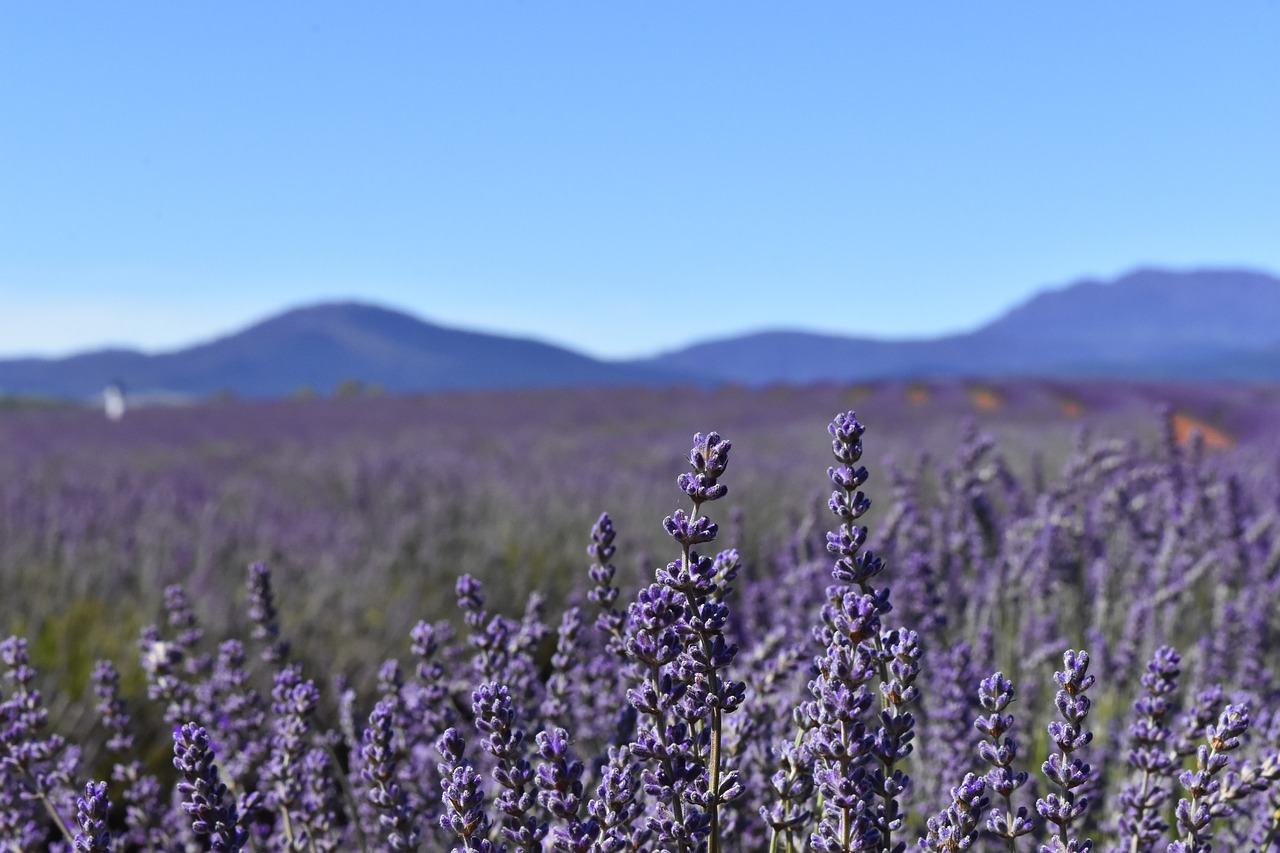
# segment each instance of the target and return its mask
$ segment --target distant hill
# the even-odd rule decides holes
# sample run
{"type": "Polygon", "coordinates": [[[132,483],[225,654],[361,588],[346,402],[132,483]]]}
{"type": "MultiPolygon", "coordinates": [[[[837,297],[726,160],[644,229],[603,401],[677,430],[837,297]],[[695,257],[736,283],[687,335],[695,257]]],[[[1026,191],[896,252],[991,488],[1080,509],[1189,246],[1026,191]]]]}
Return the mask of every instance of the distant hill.
{"type": "Polygon", "coordinates": [[[697,371],[711,378],[753,385],[784,382],[857,381],[878,378],[941,378],[961,376],[1091,376],[1116,378],[1280,380],[1280,279],[1261,273],[1233,270],[1174,271],[1139,270],[1108,283],[1088,280],[1039,294],[972,333],[925,340],[880,340],[791,332],[765,332],[702,343],[633,364],[682,371],[697,371]]]}
{"type": "Polygon", "coordinates": [[[741,383],[746,385],[962,377],[1093,377],[1143,379],[1280,381],[1280,279],[1262,273],[1232,270],[1173,271],[1139,270],[1111,282],[1083,281],[1039,294],[974,332],[925,340],[883,340],[822,335],[799,331],[768,331],[701,343],[645,360],[605,362],[544,342],[445,328],[395,311],[358,303],[325,304],[289,311],[212,342],[155,355],[126,350],[102,350],[62,359],[0,360],[0,396],[88,398],[118,380],[134,395],[199,398],[227,391],[246,397],[280,397],[306,387],[325,395],[350,379],[398,393],[458,389],[741,383]]]}
{"type": "Polygon", "coordinates": [[[670,384],[680,380],[666,368],[605,363],[546,343],[444,328],[395,311],[358,303],[325,304],[289,311],[234,334],[182,350],[154,355],[122,350],[93,352],[62,359],[29,359],[0,361],[0,394],[85,397],[99,393],[111,381],[122,381],[133,394],[176,394],[201,397],[227,391],[250,398],[285,396],[304,387],[327,394],[348,379],[378,385],[392,392],[513,387],[670,384]]]}

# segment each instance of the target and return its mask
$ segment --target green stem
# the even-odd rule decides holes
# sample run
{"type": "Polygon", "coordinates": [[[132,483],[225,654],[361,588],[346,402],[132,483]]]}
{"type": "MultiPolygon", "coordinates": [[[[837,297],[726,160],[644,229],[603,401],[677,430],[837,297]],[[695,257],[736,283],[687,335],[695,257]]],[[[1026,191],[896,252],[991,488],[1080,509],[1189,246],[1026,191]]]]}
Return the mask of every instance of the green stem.
{"type": "MultiPolygon", "coordinates": [[[[684,827],[683,805],[679,793],[673,789],[672,805],[672,813],[678,826],[684,827]]],[[[659,710],[660,715],[655,726],[660,743],[665,747],[669,746],[666,729],[665,719],[659,710]]],[[[660,666],[650,666],[650,676],[656,691],[660,692],[660,666]]],[[[669,776],[674,779],[676,775],[669,759],[662,761],[669,776]]],[[[688,850],[686,843],[680,839],[679,844],[679,850],[683,853],[688,850]]]]}
{"type": "Polygon", "coordinates": [[[68,826],[51,802],[43,791],[37,793],[38,798],[68,843],[74,847],[75,839],[68,826]]]}
{"type": "Polygon", "coordinates": [[[280,811],[283,821],[283,829],[289,850],[295,850],[296,843],[288,809],[282,805],[280,811]]]}
{"type": "MultiPolygon", "coordinates": [[[[1149,770],[1144,768],[1140,790],[1138,796],[1138,805],[1135,823],[1140,826],[1147,811],[1146,800],[1151,776],[1149,770]]],[[[1131,853],[1141,853],[1139,842],[1140,835],[1136,834],[1132,837],[1129,849],[1131,853]]]]}
{"type": "MultiPolygon", "coordinates": [[[[720,709],[714,706],[711,710],[710,730],[709,779],[708,801],[710,825],[709,853],[720,853],[719,811],[721,731],[720,709]]],[[[682,563],[684,572],[687,576],[691,570],[690,546],[686,543],[682,545],[682,563]]],[[[719,679],[716,671],[713,667],[710,672],[711,691],[714,696],[719,691],[719,679]]],[[[700,517],[700,501],[693,499],[693,512],[689,523],[692,527],[700,517]]],[[[710,665],[712,650],[709,638],[705,636],[701,638],[704,651],[710,665]]]]}
{"type": "Polygon", "coordinates": [[[1261,853],[1266,853],[1280,836],[1280,806],[1277,806],[1273,814],[1272,822],[1264,839],[1260,848],[1261,853]]]}
{"type": "MultiPolygon", "coordinates": [[[[1008,794],[1003,797],[1005,804],[1005,815],[1007,821],[1013,821],[1012,795],[1008,794]]],[[[1011,834],[1006,836],[1007,848],[1010,853],[1016,853],[1015,836],[1011,834]]]]}
{"type": "Polygon", "coordinates": [[[710,782],[711,834],[709,848],[709,853],[719,853],[720,849],[719,824],[718,818],[720,777],[719,768],[720,761],[721,741],[720,708],[712,708],[710,759],[710,782]]]}

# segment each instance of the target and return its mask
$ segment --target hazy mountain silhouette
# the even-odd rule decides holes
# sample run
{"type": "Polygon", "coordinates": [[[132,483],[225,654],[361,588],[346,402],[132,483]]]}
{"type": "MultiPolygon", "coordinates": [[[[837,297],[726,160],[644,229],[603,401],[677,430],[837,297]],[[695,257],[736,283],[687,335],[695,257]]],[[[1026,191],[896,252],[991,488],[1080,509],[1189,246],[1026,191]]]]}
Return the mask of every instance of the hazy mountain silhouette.
{"type": "Polygon", "coordinates": [[[1017,375],[1280,380],[1280,279],[1261,273],[1232,270],[1177,272],[1141,269],[1109,283],[1087,280],[1038,294],[975,332],[926,340],[877,340],[793,332],[763,332],[695,345],[636,364],[700,373],[720,380],[752,384],[893,378],[1017,375]]]}
{"type": "Polygon", "coordinates": [[[391,392],[515,387],[650,384],[669,384],[678,380],[667,369],[606,363],[546,343],[441,327],[392,310],[358,303],[333,303],[292,310],[226,337],[173,352],[153,355],[117,350],[93,352],[62,359],[25,359],[0,362],[0,391],[11,394],[81,397],[97,394],[110,381],[122,381],[131,392],[165,392],[202,397],[228,390],[244,397],[277,397],[307,387],[326,394],[348,379],[381,386],[391,392]]]}
{"type": "Polygon", "coordinates": [[[653,358],[626,362],[604,362],[547,343],[441,327],[395,311],[358,303],[325,304],[289,311],[218,340],[159,355],[114,349],[61,358],[0,361],[0,394],[83,398],[97,394],[111,381],[121,381],[132,391],[201,397],[228,390],[245,397],[281,397],[306,386],[326,394],[348,379],[381,386],[391,392],[510,387],[651,385],[736,382],[750,385],[896,378],[1030,376],[1092,376],[1117,378],[1280,381],[1280,279],[1261,273],[1227,270],[1183,272],[1140,270],[1109,283],[1087,280],[1041,293],[974,332],[928,340],[873,340],[788,331],[767,331],[698,344],[653,358]]]}

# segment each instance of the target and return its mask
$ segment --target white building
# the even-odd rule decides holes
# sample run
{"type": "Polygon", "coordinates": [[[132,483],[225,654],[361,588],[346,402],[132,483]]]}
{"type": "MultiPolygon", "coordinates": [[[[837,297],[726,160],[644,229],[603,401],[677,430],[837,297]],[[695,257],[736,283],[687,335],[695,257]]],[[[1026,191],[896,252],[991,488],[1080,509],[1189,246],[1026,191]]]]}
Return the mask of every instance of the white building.
{"type": "Polygon", "coordinates": [[[123,387],[120,383],[111,383],[103,390],[103,408],[107,419],[114,422],[122,419],[126,411],[126,400],[123,387]]]}

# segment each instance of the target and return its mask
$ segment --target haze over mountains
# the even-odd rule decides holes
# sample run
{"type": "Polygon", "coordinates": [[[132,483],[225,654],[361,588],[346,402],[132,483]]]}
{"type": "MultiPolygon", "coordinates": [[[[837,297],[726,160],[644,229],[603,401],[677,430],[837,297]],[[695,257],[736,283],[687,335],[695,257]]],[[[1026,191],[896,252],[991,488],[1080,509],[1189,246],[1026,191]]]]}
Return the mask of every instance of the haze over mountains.
{"type": "Polygon", "coordinates": [[[96,351],[61,359],[0,360],[0,394],[73,398],[94,397],[110,382],[121,382],[134,393],[200,397],[226,392],[253,398],[284,396],[305,387],[325,394],[349,379],[399,392],[512,387],[804,383],[926,378],[1027,376],[1210,380],[1280,381],[1280,279],[1263,273],[1224,269],[1178,272],[1139,270],[1111,282],[1084,281],[1041,293],[973,332],[923,340],[860,339],[792,331],[768,331],[702,343],[651,358],[624,362],[601,361],[548,343],[446,328],[395,311],[359,303],[331,303],[292,310],[225,337],[172,352],[151,355],[129,350],[96,351]]]}

